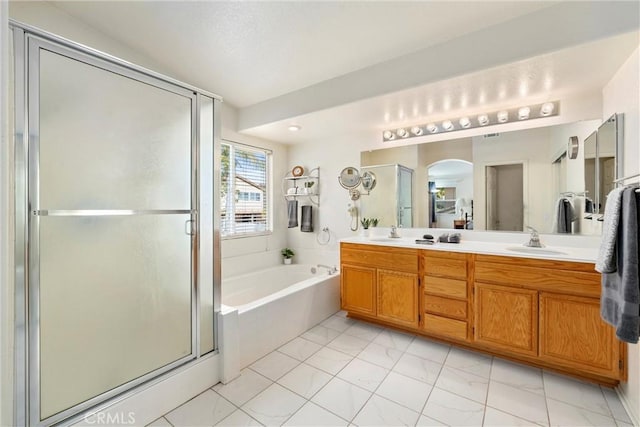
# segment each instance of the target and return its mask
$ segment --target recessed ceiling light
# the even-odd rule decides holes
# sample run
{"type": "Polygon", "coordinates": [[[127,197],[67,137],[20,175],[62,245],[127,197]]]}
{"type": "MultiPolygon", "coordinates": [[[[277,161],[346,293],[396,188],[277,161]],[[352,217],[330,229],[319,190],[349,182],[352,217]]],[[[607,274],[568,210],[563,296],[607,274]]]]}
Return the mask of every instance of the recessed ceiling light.
{"type": "Polygon", "coordinates": [[[502,123],[506,123],[504,122],[508,121],[508,112],[504,110],[497,112],[497,117],[499,122],[502,123]]]}
{"type": "Polygon", "coordinates": [[[489,123],[489,119],[488,115],[484,114],[482,114],[477,117],[478,122],[480,126],[484,126],[488,124],[489,123]]]}
{"type": "Polygon", "coordinates": [[[518,110],[518,118],[521,120],[525,120],[529,118],[530,112],[530,107],[523,107],[518,110]]]}
{"type": "Polygon", "coordinates": [[[468,117],[464,117],[459,120],[460,125],[464,128],[469,128],[471,125],[470,119],[468,117]]]}
{"type": "Polygon", "coordinates": [[[288,128],[288,130],[292,132],[296,132],[301,130],[301,126],[297,125],[289,125],[288,128]]]}
{"type": "Polygon", "coordinates": [[[447,121],[443,121],[442,124],[443,129],[447,131],[451,131],[454,127],[452,122],[449,120],[445,120],[447,121]]]}
{"type": "Polygon", "coordinates": [[[555,107],[553,103],[549,102],[547,103],[545,103],[541,106],[540,113],[541,116],[549,116],[553,111],[555,107]]]}
{"type": "Polygon", "coordinates": [[[438,129],[437,125],[431,123],[426,126],[427,130],[431,133],[435,133],[439,130],[438,129]]]}

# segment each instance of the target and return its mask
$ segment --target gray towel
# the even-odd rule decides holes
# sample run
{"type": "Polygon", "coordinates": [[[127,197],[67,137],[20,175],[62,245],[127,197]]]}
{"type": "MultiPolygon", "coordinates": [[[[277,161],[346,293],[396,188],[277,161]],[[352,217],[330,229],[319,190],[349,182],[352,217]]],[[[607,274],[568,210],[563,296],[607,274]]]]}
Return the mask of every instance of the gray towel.
{"type": "Polygon", "coordinates": [[[298,204],[297,200],[290,200],[287,202],[288,216],[288,228],[293,228],[298,227],[298,204]]]}
{"type": "Polygon", "coordinates": [[[617,231],[617,237],[615,245],[617,254],[616,271],[602,274],[601,315],[604,320],[614,326],[616,330],[616,335],[620,340],[631,343],[637,343],[640,333],[640,292],[639,273],[640,219],[639,196],[632,187],[623,190],[621,216],[617,231]]]}
{"type": "Polygon", "coordinates": [[[609,192],[606,202],[605,209],[602,233],[602,238],[595,267],[596,271],[603,273],[616,272],[616,257],[615,246],[617,235],[618,225],[620,220],[622,197],[624,187],[618,187],[609,192]]]}
{"type": "Polygon", "coordinates": [[[556,212],[557,217],[556,219],[557,229],[557,233],[571,233],[571,226],[573,219],[573,210],[571,204],[569,200],[565,198],[560,198],[557,203],[556,212]]]}
{"type": "Polygon", "coordinates": [[[310,205],[305,205],[301,207],[301,232],[313,232],[313,207],[310,205]]]}

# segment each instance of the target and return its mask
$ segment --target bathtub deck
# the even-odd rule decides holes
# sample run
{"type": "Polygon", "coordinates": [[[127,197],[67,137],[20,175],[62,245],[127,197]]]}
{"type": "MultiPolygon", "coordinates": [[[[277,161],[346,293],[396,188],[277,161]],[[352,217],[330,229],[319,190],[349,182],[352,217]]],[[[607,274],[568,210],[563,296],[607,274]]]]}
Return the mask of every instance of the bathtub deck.
{"type": "Polygon", "coordinates": [[[598,425],[625,426],[632,424],[614,391],[537,369],[462,350],[423,338],[397,332],[346,318],[343,312],[339,312],[246,368],[239,378],[225,385],[219,384],[170,412],[152,424],[158,426],[223,425],[309,425],[346,426],[350,423],[359,426],[434,425],[565,425],[569,426],[598,425]]]}

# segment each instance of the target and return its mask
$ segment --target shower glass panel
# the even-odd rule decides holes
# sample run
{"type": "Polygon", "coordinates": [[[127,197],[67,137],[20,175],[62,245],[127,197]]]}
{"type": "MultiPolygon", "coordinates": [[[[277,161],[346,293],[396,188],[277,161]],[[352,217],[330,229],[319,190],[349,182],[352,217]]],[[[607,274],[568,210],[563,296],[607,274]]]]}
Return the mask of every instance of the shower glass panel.
{"type": "Polygon", "coordinates": [[[31,138],[29,152],[30,255],[29,299],[32,421],[54,422],[135,385],[139,382],[196,357],[197,343],[195,244],[197,228],[195,123],[196,95],[191,91],[131,72],[92,57],[36,39],[29,40],[29,125],[31,138]]]}
{"type": "Polygon", "coordinates": [[[191,99],[58,54],[40,49],[40,209],[191,209],[191,99]]]}
{"type": "Polygon", "coordinates": [[[40,326],[41,388],[41,417],[45,418],[191,354],[191,280],[190,237],[182,231],[190,215],[92,216],[54,216],[40,218],[40,326]]]}

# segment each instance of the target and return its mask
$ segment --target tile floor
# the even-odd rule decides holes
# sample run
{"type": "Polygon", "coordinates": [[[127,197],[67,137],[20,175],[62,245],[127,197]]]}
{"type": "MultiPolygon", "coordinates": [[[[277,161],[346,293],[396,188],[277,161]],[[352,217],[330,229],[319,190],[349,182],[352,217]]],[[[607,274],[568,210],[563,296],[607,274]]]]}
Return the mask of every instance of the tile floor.
{"type": "Polygon", "coordinates": [[[344,312],[339,312],[243,370],[240,377],[226,385],[218,384],[155,421],[153,426],[323,426],[519,426],[531,425],[554,426],[631,426],[631,421],[613,390],[499,359],[467,351],[418,337],[347,318],[344,312]]]}

